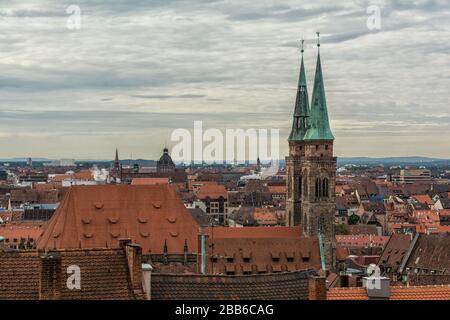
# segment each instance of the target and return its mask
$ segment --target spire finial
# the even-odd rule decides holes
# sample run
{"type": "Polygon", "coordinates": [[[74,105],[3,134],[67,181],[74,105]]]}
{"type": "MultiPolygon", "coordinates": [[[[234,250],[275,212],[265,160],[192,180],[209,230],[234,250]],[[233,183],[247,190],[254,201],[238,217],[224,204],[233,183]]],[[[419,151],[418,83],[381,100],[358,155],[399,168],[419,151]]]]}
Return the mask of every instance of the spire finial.
{"type": "Polygon", "coordinates": [[[320,47],[320,32],[316,32],[317,36],[317,46],[320,47]]]}
{"type": "Polygon", "coordinates": [[[304,39],[302,39],[301,42],[301,53],[303,57],[304,49],[304,39]]]}

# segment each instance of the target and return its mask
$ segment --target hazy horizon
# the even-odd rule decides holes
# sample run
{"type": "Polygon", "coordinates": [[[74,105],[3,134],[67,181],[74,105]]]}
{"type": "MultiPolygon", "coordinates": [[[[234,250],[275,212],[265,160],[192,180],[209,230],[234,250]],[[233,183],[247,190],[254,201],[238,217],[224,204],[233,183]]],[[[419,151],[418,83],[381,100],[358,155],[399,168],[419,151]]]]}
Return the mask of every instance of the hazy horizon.
{"type": "Polygon", "coordinates": [[[299,41],[305,39],[305,62],[308,91],[311,98],[317,52],[315,32],[321,31],[321,57],[330,122],[335,138],[335,154],[339,157],[399,157],[416,156],[450,159],[450,112],[449,103],[450,27],[450,6],[448,1],[402,0],[336,2],[321,0],[311,3],[307,1],[191,1],[112,1],[80,0],[75,3],[81,8],[81,29],[69,30],[66,26],[70,2],[45,0],[38,2],[5,0],[0,11],[1,40],[0,45],[0,158],[31,157],[89,159],[113,159],[116,146],[122,158],[158,159],[165,144],[171,147],[170,134],[176,128],[192,129],[194,120],[202,120],[206,128],[280,129],[280,157],[287,155],[287,137],[291,128],[300,61],[299,41]],[[365,10],[371,5],[378,5],[381,11],[381,29],[370,31],[366,24],[369,15],[365,10]]]}

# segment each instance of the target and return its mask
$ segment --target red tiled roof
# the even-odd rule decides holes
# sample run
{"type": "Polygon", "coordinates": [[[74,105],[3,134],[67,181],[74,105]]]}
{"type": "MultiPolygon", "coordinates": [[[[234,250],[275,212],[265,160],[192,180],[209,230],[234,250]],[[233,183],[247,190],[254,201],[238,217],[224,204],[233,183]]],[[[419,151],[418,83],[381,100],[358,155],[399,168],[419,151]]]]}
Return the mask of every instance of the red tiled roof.
{"type": "Polygon", "coordinates": [[[205,199],[208,197],[212,199],[217,199],[221,197],[227,199],[228,194],[224,186],[219,184],[207,184],[200,187],[196,195],[198,199],[205,199]]]}
{"type": "Polygon", "coordinates": [[[341,261],[346,259],[349,255],[349,250],[346,248],[339,246],[337,246],[336,249],[336,258],[341,261]]]}
{"type": "Polygon", "coordinates": [[[433,201],[428,194],[424,194],[426,195],[413,195],[412,197],[417,201],[421,203],[423,203],[429,205],[433,205],[433,201]]]}
{"type": "Polygon", "coordinates": [[[256,222],[261,225],[276,225],[278,221],[276,214],[276,213],[268,208],[255,208],[253,217],[256,222]]]}
{"type": "Polygon", "coordinates": [[[197,242],[198,224],[187,210],[173,188],[168,185],[97,185],[95,186],[74,186],[70,188],[63,201],[48,223],[47,227],[38,242],[38,248],[81,248],[118,247],[118,238],[129,238],[142,246],[143,253],[162,254],[166,242],[169,253],[183,254],[186,240],[189,252],[197,252],[197,242]]]}
{"type": "Polygon", "coordinates": [[[57,174],[59,175],[55,175],[51,180],[53,182],[61,182],[65,180],[69,180],[73,177],[71,175],[61,174],[57,174]]]}
{"type": "Polygon", "coordinates": [[[53,177],[51,181],[54,182],[61,182],[65,180],[85,180],[89,181],[94,180],[93,173],[89,170],[85,170],[77,172],[76,172],[72,174],[58,174],[53,177]]]}
{"type": "Polygon", "coordinates": [[[13,242],[14,239],[17,239],[18,242],[21,239],[28,239],[28,238],[36,240],[40,237],[43,232],[43,228],[38,225],[31,225],[25,224],[27,225],[17,224],[5,224],[0,226],[0,235],[9,240],[9,242],[13,242]]]}
{"type": "Polygon", "coordinates": [[[151,281],[151,299],[156,300],[250,300],[307,300],[309,296],[308,278],[314,273],[308,270],[274,274],[233,276],[219,275],[168,274],[153,274],[151,281]]]}
{"type": "Polygon", "coordinates": [[[336,235],[336,241],[338,245],[345,247],[371,247],[369,246],[378,247],[383,247],[389,241],[389,236],[364,235],[336,235]]]}
{"type": "Polygon", "coordinates": [[[203,230],[207,238],[208,257],[207,262],[207,267],[210,273],[225,273],[225,264],[230,262],[226,257],[230,256],[233,257],[232,262],[236,267],[236,274],[243,273],[242,266],[248,263],[252,265],[252,270],[258,273],[258,266],[262,268],[264,272],[273,272],[272,267],[276,265],[281,265],[281,271],[307,269],[320,269],[320,257],[318,241],[317,237],[301,237],[300,227],[245,227],[237,228],[215,227],[208,227],[203,230]],[[217,257],[215,262],[210,259],[213,256],[217,257]],[[278,257],[275,261],[272,257],[278,257]]]}
{"type": "Polygon", "coordinates": [[[385,268],[391,268],[393,272],[396,272],[400,266],[400,264],[410,246],[412,239],[411,235],[395,233],[391,235],[389,240],[386,245],[378,262],[378,266],[385,268]]]}
{"type": "Polygon", "coordinates": [[[284,185],[269,185],[268,188],[270,193],[286,193],[286,186],[284,185]]]}
{"type": "MultiPolygon", "coordinates": [[[[450,300],[450,285],[436,285],[432,286],[409,286],[411,287],[393,286],[390,287],[390,300],[450,300]]],[[[368,297],[366,289],[361,287],[353,287],[349,288],[331,288],[327,293],[327,300],[368,300],[368,297]]]]}
{"type": "Polygon", "coordinates": [[[301,227],[243,227],[239,228],[221,227],[208,227],[203,229],[206,235],[214,235],[214,238],[248,238],[252,239],[261,238],[299,238],[301,235],[301,227]]]}
{"type": "MultiPolygon", "coordinates": [[[[143,298],[135,296],[129,278],[128,262],[123,248],[117,249],[85,249],[63,250],[51,250],[47,254],[59,256],[61,261],[59,273],[61,274],[61,283],[58,290],[61,299],[76,299],[113,300],[143,298]],[[81,273],[81,290],[71,290],[66,287],[67,268],[72,265],[80,266],[81,273]]],[[[39,299],[40,270],[41,270],[40,256],[43,252],[34,251],[12,252],[0,252],[0,300],[7,299],[35,300],[39,299]]]]}
{"type": "Polygon", "coordinates": [[[164,184],[168,184],[169,182],[169,178],[165,177],[157,178],[159,177],[155,178],[133,178],[131,184],[132,185],[149,185],[164,184]]]}

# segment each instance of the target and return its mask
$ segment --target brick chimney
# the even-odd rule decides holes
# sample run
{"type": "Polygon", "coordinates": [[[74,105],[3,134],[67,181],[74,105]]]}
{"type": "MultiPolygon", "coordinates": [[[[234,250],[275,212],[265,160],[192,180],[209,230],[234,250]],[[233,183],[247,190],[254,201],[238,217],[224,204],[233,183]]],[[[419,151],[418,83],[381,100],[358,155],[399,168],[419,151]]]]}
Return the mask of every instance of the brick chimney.
{"type": "Polygon", "coordinates": [[[314,276],[309,278],[309,300],[326,300],[327,298],[326,285],[326,278],[324,277],[314,276]]]}
{"type": "Polygon", "coordinates": [[[149,263],[146,263],[142,264],[142,269],[143,287],[145,295],[148,300],[151,300],[151,281],[152,267],[149,263]]]}
{"type": "Polygon", "coordinates": [[[134,244],[128,243],[124,248],[126,256],[128,263],[128,268],[132,287],[135,294],[139,294],[143,292],[142,277],[142,267],[141,263],[142,257],[142,250],[139,244],[134,244]]]}
{"type": "Polygon", "coordinates": [[[52,252],[44,252],[39,255],[40,259],[40,269],[39,292],[39,300],[56,300],[61,298],[61,272],[62,274],[61,265],[61,259],[60,254],[54,251],[52,252]]]}

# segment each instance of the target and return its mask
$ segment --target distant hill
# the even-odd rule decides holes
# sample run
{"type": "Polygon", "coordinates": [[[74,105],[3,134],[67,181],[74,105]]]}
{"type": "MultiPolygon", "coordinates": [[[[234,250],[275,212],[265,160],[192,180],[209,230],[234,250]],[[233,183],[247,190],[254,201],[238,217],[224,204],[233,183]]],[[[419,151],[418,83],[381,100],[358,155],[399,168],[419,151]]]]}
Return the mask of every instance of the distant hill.
{"type": "MultiPolygon", "coordinates": [[[[17,158],[0,159],[0,162],[27,162],[28,160],[28,158],[17,157],[17,158]]],[[[44,158],[32,158],[32,161],[37,162],[49,162],[53,161],[52,159],[44,158]]]]}
{"type": "Polygon", "coordinates": [[[440,165],[450,165],[450,159],[444,159],[434,158],[419,156],[411,156],[409,157],[383,157],[379,158],[363,157],[338,157],[338,165],[351,164],[362,164],[371,165],[375,164],[408,165],[423,165],[427,164],[440,165]]]}

